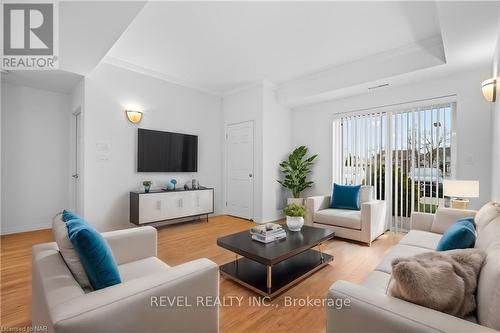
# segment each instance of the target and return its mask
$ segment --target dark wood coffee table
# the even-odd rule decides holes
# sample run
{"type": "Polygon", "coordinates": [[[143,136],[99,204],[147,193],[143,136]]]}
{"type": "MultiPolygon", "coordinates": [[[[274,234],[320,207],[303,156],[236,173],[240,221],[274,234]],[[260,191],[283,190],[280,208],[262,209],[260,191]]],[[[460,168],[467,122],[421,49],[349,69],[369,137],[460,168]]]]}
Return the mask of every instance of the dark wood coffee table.
{"type": "Polygon", "coordinates": [[[333,256],[321,252],[321,243],[333,238],[335,234],[332,230],[308,226],[303,226],[301,231],[295,232],[284,226],[288,238],[265,244],[252,239],[249,230],[219,238],[216,245],[236,253],[236,260],[220,266],[220,271],[222,275],[264,296],[273,297],[284,291],[326,265],[333,260],[333,256]],[[311,248],[318,247],[318,251],[311,248]],[[243,258],[238,258],[239,254],[243,258]]]}

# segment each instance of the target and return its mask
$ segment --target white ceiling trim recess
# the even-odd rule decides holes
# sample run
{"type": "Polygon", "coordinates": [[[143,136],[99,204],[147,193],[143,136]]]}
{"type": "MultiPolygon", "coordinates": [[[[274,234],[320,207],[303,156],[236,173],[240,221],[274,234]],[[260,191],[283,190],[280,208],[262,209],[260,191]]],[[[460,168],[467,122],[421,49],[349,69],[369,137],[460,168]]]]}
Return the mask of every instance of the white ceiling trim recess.
{"type": "Polygon", "coordinates": [[[189,82],[180,78],[176,78],[166,74],[143,67],[114,57],[109,56],[105,56],[102,61],[102,62],[121,68],[132,71],[171,83],[185,87],[202,92],[208,94],[217,96],[222,97],[221,93],[211,90],[191,82],[189,82]]]}
{"type": "Polygon", "coordinates": [[[438,35],[394,49],[382,52],[312,74],[279,85],[278,92],[278,99],[281,104],[293,107],[334,98],[345,97],[349,95],[368,92],[368,87],[376,85],[389,83],[390,78],[395,76],[446,64],[442,37],[438,35]]]}

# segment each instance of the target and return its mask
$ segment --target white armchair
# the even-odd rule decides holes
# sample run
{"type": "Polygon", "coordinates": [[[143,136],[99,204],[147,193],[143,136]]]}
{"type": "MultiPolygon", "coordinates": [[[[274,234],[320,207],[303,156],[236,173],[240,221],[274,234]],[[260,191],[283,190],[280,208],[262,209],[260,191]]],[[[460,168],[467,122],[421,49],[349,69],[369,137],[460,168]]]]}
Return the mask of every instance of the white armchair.
{"type": "Polygon", "coordinates": [[[307,198],[306,203],[307,213],[305,221],[306,224],[335,230],[336,236],[343,238],[359,241],[370,245],[372,241],[385,232],[386,228],[385,222],[386,218],[386,205],[385,201],[377,200],[373,200],[373,186],[362,186],[360,194],[360,204],[361,208],[359,211],[342,209],[334,209],[330,208],[331,196],[316,196],[307,198]]]}
{"type": "Polygon", "coordinates": [[[103,289],[86,293],[73,277],[60,254],[56,243],[39,244],[33,247],[33,275],[32,279],[33,303],[32,326],[46,326],[50,332],[218,332],[219,310],[217,306],[210,307],[196,306],[197,297],[209,297],[213,299],[219,295],[219,274],[217,265],[208,259],[199,259],[174,267],[170,267],[156,257],[157,237],[156,230],[151,226],[115,231],[102,234],[110,246],[117,262],[122,280],[122,283],[103,289]],[[186,299],[193,306],[189,307],[180,304],[169,306],[159,299],[168,297],[175,301],[175,296],[186,299]]]}

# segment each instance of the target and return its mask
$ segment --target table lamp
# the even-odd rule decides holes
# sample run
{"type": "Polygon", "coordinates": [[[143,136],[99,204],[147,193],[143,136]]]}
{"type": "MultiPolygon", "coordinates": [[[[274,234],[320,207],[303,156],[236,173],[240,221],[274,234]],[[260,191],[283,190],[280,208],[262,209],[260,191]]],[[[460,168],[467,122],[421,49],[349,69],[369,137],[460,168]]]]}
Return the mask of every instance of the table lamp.
{"type": "Polygon", "coordinates": [[[468,209],[469,200],[466,198],[475,198],[479,197],[479,181],[461,180],[444,180],[444,196],[451,197],[451,207],[459,209],[468,209]]]}

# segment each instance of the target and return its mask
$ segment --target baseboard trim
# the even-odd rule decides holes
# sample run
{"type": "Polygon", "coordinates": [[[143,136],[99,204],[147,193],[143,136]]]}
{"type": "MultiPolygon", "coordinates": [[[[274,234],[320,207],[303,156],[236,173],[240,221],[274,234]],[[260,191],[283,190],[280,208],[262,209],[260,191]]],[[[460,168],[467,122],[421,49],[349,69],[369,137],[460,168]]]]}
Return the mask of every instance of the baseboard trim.
{"type": "MultiPolygon", "coordinates": [[[[0,235],[4,235],[13,234],[32,231],[48,229],[51,229],[52,227],[51,223],[38,223],[40,224],[35,224],[27,226],[9,226],[9,227],[2,225],[0,235]]],[[[218,214],[209,214],[209,219],[211,218],[215,218],[220,216],[224,216],[227,214],[220,214],[216,213],[218,214]]],[[[133,225],[133,227],[137,227],[137,225],[133,225]]],[[[117,229],[113,229],[111,230],[115,230],[117,229]]]]}
{"type": "Polygon", "coordinates": [[[1,235],[5,235],[18,233],[32,231],[47,229],[51,229],[51,223],[38,223],[40,224],[35,224],[24,226],[6,226],[2,225],[1,228],[1,235]]]}

